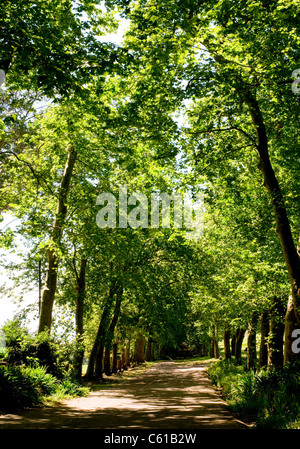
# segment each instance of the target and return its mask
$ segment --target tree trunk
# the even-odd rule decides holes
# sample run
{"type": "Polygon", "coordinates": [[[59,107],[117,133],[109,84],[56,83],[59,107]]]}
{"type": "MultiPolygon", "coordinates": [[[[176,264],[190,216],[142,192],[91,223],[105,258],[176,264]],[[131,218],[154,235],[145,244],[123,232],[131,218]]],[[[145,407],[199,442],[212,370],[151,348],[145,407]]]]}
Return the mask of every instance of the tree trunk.
{"type": "Polygon", "coordinates": [[[105,347],[104,356],[104,373],[108,376],[110,376],[112,374],[111,367],[110,353],[110,349],[106,348],[105,347]]]}
{"type": "Polygon", "coordinates": [[[284,329],[284,315],[285,309],[280,298],[274,297],[272,303],[270,313],[270,323],[268,343],[268,367],[283,367],[283,351],[284,329]]]}
{"type": "Polygon", "coordinates": [[[130,366],[130,365],[130,338],[127,342],[125,350],[125,364],[126,366],[130,366]]]}
{"type": "Polygon", "coordinates": [[[218,340],[214,339],[214,358],[219,359],[220,355],[219,350],[218,340]]]}
{"type": "MultiPolygon", "coordinates": [[[[293,302],[295,316],[300,327],[300,257],[294,242],[287,213],[284,202],[283,196],[269,158],[268,143],[267,134],[262,115],[256,98],[248,92],[246,100],[251,116],[257,136],[257,148],[259,156],[259,168],[263,175],[264,181],[264,185],[270,194],[276,221],[276,231],[279,237],[287,269],[289,276],[291,288],[291,294],[293,302]]],[[[287,353],[287,357],[291,354],[287,353]]]]}
{"type": "Polygon", "coordinates": [[[113,345],[113,349],[112,366],[112,373],[115,374],[117,373],[117,355],[118,347],[118,343],[115,342],[113,345]]]}
{"type": "Polygon", "coordinates": [[[242,361],[242,356],[241,358],[242,350],[242,345],[245,334],[245,330],[241,328],[240,328],[236,331],[235,346],[235,365],[241,365],[242,361]]]}
{"type": "MultiPolygon", "coordinates": [[[[82,366],[84,354],[83,336],[84,332],[83,320],[84,312],[85,283],[85,275],[86,271],[87,259],[83,258],[81,260],[80,271],[79,276],[75,269],[77,283],[76,288],[76,313],[75,317],[76,325],[76,345],[75,350],[74,365],[75,375],[78,380],[81,380],[82,372],[82,366]]],[[[74,265],[75,267],[75,260],[74,265]]]]}
{"type": "Polygon", "coordinates": [[[102,378],[103,364],[103,358],[105,339],[106,334],[109,323],[109,319],[111,314],[111,310],[113,306],[113,298],[115,294],[120,289],[115,280],[109,290],[109,294],[103,310],[97,333],[92,350],[90,356],[87,371],[85,376],[87,380],[91,380],[95,376],[98,378],[102,378]]]}
{"type": "Polygon", "coordinates": [[[258,317],[256,313],[254,313],[249,324],[248,334],[247,349],[247,370],[256,369],[257,356],[256,343],[256,328],[258,320],[258,317]]]}
{"type": "MultiPolygon", "coordinates": [[[[103,310],[97,333],[93,346],[90,356],[86,374],[85,376],[88,381],[94,378],[95,374],[101,378],[102,378],[102,361],[104,348],[104,344],[103,342],[106,330],[109,317],[110,305],[107,301],[103,310]]],[[[110,299],[112,299],[111,296],[112,293],[110,288],[110,299]]]]}
{"type": "Polygon", "coordinates": [[[113,342],[115,328],[117,324],[119,318],[121,307],[122,297],[123,293],[123,289],[124,288],[120,287],[119,288],[116,294],[117,294],[113,317],[109,326],[108,330],[106,334],[105,348],[105,356],[104,361],[105,365],[104,370],[105,374],[110,375],[111,375],[110,356],[111,355],[107,356],[109,355],[112,348],[112,340],[113,342]]]}
{"type": "Polygon", "coordinates": [[[224,356],[226,360],[230,360],[231,359],[230,342],[230,329],[228,328],[227,327],[224,331],[223,335],[224,345],[224,356]]]}
{"type": "Polygon", "coordinates": [[[89,359],[87,370],[85,376],[87,380],[93,380],[97,370],[97,375],[102,379],[102,367],[103,349],[104,351],[103,343],[103,339],[105,335],[106,325],[108,318],[109,313],[109,309],[107,307],[103,310],[102,314],[97,333],[93,346],[89,359]]]}
{"type": "Polygon", "coordinates": [[[235,356],[235,348],[236,338],[235,334],[234,334],[231,339],[231,352],[232,356],[235,356]]]}
{"type": "Polygon", "coordinates": [[[153,359],[153,355],[152,357],[153,351],[153,340],[151,334],[148,339],[146,348],[145,359],[147,361],[152,361],[153,359]]]}
{"type": "Polygon", "coordinates": [[[143,332],[144,331],[139,331],[139,332],[136,338],[134,349],[133,362],[142,363],[145,361],[144,348],[145,342],[145,338],[143,332]]]}
{"type": "Polygon", "coordinates": [[[218,359],[220,356],[219,352],[218,337],[218,329],[216,325],[214,328],[214,358],[218,359]]]}
{"type": "Polygon", "coordinates": [[[52,317],[52,313],[57,283],[57,273],[59,262],[57,254],[59,245],[62,237],[64,223],[67,212],[67,196],[69,191],[70,183],[77,155],[75,150],[71,149],[68,153],[67,159],[59,190],[58,199],[58,205],[52,229],[52,233],[49,246],[47,252],[48,263],[46,272],[45,285],[42,294],[39,321],[38,333],[51,329],[52,317]]]}
{"type": "Polygon", "coordinates": [[[103,377],[103,372],[104,352],[105,348],[104,345],[103,340],[105,336],[105,329],[104,327],[104,332],[102,336],[102,338],[98,344],[96,352],[95,362],[95,366],[94,377],[98,379],[102,379],[103,377]]]}
{"type": "Polygon", "coordinates": [[[294,305],[292,297],[290,296],[288,301],[287,308],[285,316],[285,321],[284,344],[284,364],[293,362],[299,359],[299,354],[293,352],[292,348],[292,344],[294,340],[292,337],[292,332],[299,327],[294,311],[294,305]]]}
{"type": "Polygon", "coordinates": [[[269,317],[267,312],[265,312],[261,314],[261,337],[259,355],[259,360],[258,364],[260,369],[261,368],[268,365],[268,344],[269,324],[269,317]]]}
{"type": "Polygon", "coordinates": [[[123,370],[127,370],[127,367],[125,361],[125,349],[126,348],[122,347],[121,352],[121,369],[123,370]]]}

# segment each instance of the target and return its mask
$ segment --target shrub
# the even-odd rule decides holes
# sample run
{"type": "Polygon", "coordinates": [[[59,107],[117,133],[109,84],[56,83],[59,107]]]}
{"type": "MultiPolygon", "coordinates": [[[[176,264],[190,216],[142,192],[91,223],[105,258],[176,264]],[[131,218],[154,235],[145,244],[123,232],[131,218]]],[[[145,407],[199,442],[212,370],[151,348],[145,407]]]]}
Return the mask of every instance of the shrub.
{"type": "Polygon", "coordinates": [[[32,406],[36,406],[42,403],[43,386],[46,391],[46,385],[49,385],[49,378],[44,379],[44,383],[42,388],[37,382],[37,378],[42,378],[45,373],[44,371],[42,375],[42,368],[29,368],[10,366],[0,368],[0,411],[11,411],[17,409],[21,409],[32,406]]]}
{"type": "Polygon", "coordinates": [[[34,337],[28,333],[28,332],[17,319],[6,324],[3,328],[5,332],[6,342],[6,351],[5,360],[11,365],[42,366],[46,368],[47,373],[52,374],[59,378],[63,378],[66,368],[70,363],[71,355],[69,345],[56,341],[50,336],[48,332],[43,332],[34,337]]]}
{"type": "Polygon", "coordinates": [[[288,365],[280,369],[263,369],[256,373],[253,371],[246,371],[244,367],[237,367],[227,361],[218,361],[211,366],[208,370],[212,383],[222,388],[222,391],[225,396],[232,411],[239,415],[243,420],[255,422],[256,426],[262,428],[289,428],[298,426],[300,418],[300,382],[299,365],[288,365]]]}
{"type": "Polygon", "coordinates": [[[46,399],[52,396],[58,398],[80,396],[86,395],[89,389],[81,385],[68,376],[61,380],[46,372],[46,368],[40,367],[8,366],[2,366],[0,369],[0,411],[7,412],[30,407],[42,405],[46,399]]]}

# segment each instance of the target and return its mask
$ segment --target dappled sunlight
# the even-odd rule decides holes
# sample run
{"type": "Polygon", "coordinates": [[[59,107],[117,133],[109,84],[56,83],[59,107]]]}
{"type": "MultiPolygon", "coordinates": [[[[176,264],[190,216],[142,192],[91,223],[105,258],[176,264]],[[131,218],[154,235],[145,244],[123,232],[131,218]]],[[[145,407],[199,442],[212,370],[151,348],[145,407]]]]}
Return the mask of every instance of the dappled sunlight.
{"type": "Polygon", "coordinates": [[[219,397],[212,387],[205,373],[205,366],[194,367],[180,366],[170,363],[160,363],[135,378],[128,379],[120,385],[94,392],[85,398],[77,398],[65,401],[59,406],[30,410],[20,415],[5,415],[0,418],[0,427],[45,428],[98,428],[108,429],[131,428],[170,428],[241,428],[242,424],[233,419],[229,413],[225,404],[219,397]]]}

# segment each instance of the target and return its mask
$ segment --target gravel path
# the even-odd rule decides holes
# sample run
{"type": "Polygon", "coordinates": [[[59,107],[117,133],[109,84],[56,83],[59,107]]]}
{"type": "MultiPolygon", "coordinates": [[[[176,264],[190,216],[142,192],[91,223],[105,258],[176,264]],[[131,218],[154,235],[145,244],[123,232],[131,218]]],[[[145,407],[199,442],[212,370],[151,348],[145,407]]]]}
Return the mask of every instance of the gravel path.
{"type": "Polygon", "coordinates": [[[206,373],[204,364],[177,364],[173,362],[162,362],[157,364],[135,377],[130,378],[111,387],[90,393],[87,397],[68,400],[57,406],[31,409],[21,414],[9,414],[0,416],[0,429],[16,428],[29,429],[199,429],[240,429],[248,427],[233,418],[226,405],[212,387],[206,373]]]}

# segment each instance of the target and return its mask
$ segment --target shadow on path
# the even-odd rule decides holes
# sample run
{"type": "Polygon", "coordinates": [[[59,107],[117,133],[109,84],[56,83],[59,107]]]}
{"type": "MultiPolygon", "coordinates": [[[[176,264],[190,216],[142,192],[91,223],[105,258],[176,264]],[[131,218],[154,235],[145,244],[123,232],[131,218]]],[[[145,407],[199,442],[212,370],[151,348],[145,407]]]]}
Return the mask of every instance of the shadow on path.
{"type": "Polygon", "coordinates": [[[204,365],[178,365],[171,362],[161,362],[150,368],[141,375],[127,380],[118,385],[103,390],[90,393],[87,397],[68,400],[57,406],[32,409],[17,415],[11,414],[0,416],[0,428],[45,429],[177,429],[236,429],[247,428],[247,426],[233,418],[226,405],[212,387],[206,374],[204,365]]]}

